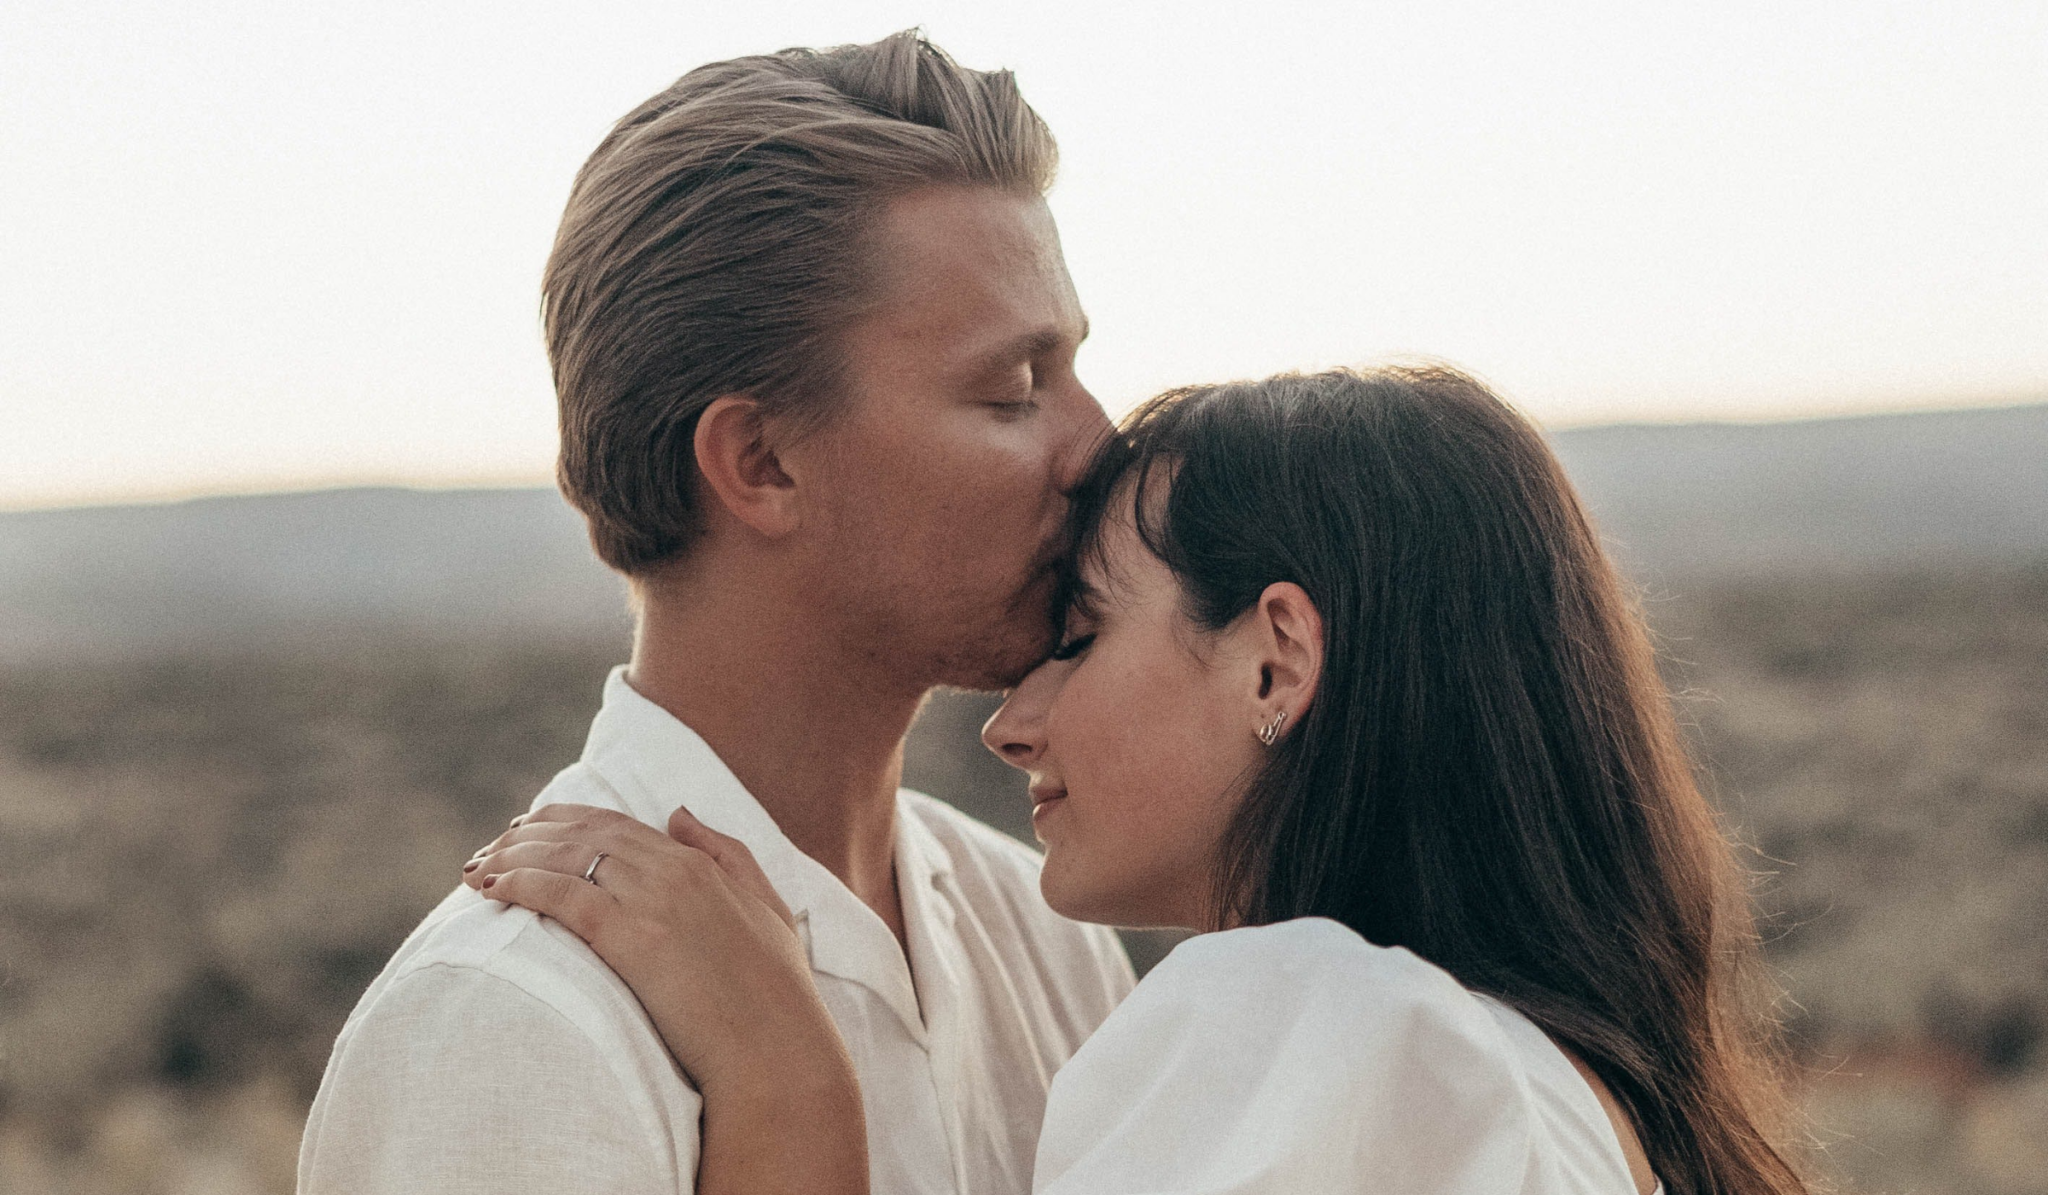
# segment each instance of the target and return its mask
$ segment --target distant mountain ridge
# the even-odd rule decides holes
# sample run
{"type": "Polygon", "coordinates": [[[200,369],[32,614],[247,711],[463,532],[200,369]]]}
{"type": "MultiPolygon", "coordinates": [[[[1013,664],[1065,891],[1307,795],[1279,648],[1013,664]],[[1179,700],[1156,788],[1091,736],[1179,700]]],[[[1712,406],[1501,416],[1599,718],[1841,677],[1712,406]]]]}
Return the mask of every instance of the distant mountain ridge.
{"type": "Polygon", "coordinates": [[[1676,577],[2030,560],[2048,556],[2048,403],[2017,407],[1854,417],[1771,424],[1619,425],[1563,431],[1552,438],[1556,449],[1620,558],[1632,568],[1676,577]]]}
{"type": "MultiPolygon", "coordinates": [[[[176,504],[0,513],[0,660],[155,651],[385,627],[450,636],[482,630],[538,634],[625,634],[623,588],[590,554],[579,517],[549,488],[425,491],[379,488],[195,500],[176,504]]],[[[1657,586],[1738,574],[1932,567],[2048,559],[2048,404],[1997,409],[1872,416],[1780,424],[1625,425],[1560,431],[1552,441],[1626,568],[1657,586]]]]}
{"type": "Polygon", "coordinates": [[[375,488],[197,499],[177,504],[0,513],[0,659],[214,648],[244,641],[393,627],[431,635],[457,636],[474,631],[548,634],[625,634],[624,586],[591,555],[580,519],[552,488],[434,491],[375,488]]]}

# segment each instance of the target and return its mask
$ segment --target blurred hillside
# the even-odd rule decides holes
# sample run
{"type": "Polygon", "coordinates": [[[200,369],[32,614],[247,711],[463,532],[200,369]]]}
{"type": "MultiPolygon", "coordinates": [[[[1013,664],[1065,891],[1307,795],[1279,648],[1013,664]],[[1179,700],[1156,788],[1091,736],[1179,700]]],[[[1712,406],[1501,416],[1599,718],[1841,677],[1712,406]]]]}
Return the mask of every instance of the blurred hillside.
{"type": "MultiPolygon", "coordinates": [[[[454,883],[455,867],[578,751],[605,669],[626,652],[618,586],[588,560],[576,521],[550,492],[347,492],[0,516],[0,1192],[287,1192],[301,1117],[340,1021],[399,938],[454,883]]],[[[2048,407],[1759,427],[1613,428],[1565,433],[1560,452],[1638,577],[1709,784],[1757,866],[1772,965],[1784,980],[1810,1102],[1836,1171],[1862,1191],[1963,1195],[2048,1193],[2048,407]]],[[[1029,831],[1021,788],[974,740],[989,700],[953,694],[935,700],[912,736],[909,780],[1017,834],[1029,831]]]]}
{"type": "Polygon", "coordinates": [[[1626,425],[1564,431],[1554,437],[1555,447],[1619,555],[1639,575],[1714,578],[2002,562],[2048,555],[2048,404],[1997,409],[1918,413],[1768,424],[1626,425]]]}
{"type": "Polygon", "coordinates": [[[125,657],[377,632],[467,636],[477,633],[624,634],[623,587],[593,558],[579,519],[552,488],[457,491],[358,489],[269,496],[211,498],[166,505],[0,513],[0,660],[125,657]]]}

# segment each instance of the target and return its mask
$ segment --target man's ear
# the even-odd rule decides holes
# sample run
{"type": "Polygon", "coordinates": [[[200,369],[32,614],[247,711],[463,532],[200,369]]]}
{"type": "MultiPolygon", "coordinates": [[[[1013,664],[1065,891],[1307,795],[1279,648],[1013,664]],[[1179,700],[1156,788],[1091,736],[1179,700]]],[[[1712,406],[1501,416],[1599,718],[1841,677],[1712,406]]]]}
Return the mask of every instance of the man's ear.
{"type": "Polygon", "coordinates": [[[783,468],[770,433],[774,425],[754,398],[729,394],[714,399],[698,418],[693,439],[694,460],[712,498],[734,518],[764,537],[779,538],[795,530],[799,523],[796,483],[783,468]]]}
{"type": "Polygon", "coordinates": [[[1283,728],[1297,726],[1316,695],[1324,654],[1324,627],[1322,617],[1302,587],[1291,582],[1277,582],[1264,589],[1251,614],[1258,655],[1257,715],[1262,727],[1284,712],[1283,728]]]}

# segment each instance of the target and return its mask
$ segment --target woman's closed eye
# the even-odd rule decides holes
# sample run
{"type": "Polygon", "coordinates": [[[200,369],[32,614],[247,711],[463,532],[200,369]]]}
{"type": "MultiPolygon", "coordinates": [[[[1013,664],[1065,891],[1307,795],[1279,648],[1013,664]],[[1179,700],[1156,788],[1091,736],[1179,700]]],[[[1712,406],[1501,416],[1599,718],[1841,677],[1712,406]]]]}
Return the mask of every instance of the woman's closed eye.
{"type": "Polygon", "coordinates": [[[1094,632],[1083,634],[1068,635],[1050,654],[1049,659],[1056,661],[1070,661],[1078,658],[1087,651],[1096,638],[1094,632]]]}

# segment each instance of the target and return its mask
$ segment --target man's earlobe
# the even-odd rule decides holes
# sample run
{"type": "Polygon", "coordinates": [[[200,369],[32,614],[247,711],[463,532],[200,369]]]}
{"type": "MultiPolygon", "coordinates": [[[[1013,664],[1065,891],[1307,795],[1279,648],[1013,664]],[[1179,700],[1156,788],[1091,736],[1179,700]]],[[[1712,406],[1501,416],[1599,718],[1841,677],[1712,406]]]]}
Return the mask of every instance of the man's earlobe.
{"type": "Polygon", "coordinates": [[[693,439],[694,458],[708,491],[708,497],[734,519],[763,537],[780,538],[798,527],[796,483],[783,468],[771,436],[772,425],[755,399],[742,395],[722,395],[707,406],[698,421],[693,439]]]}

